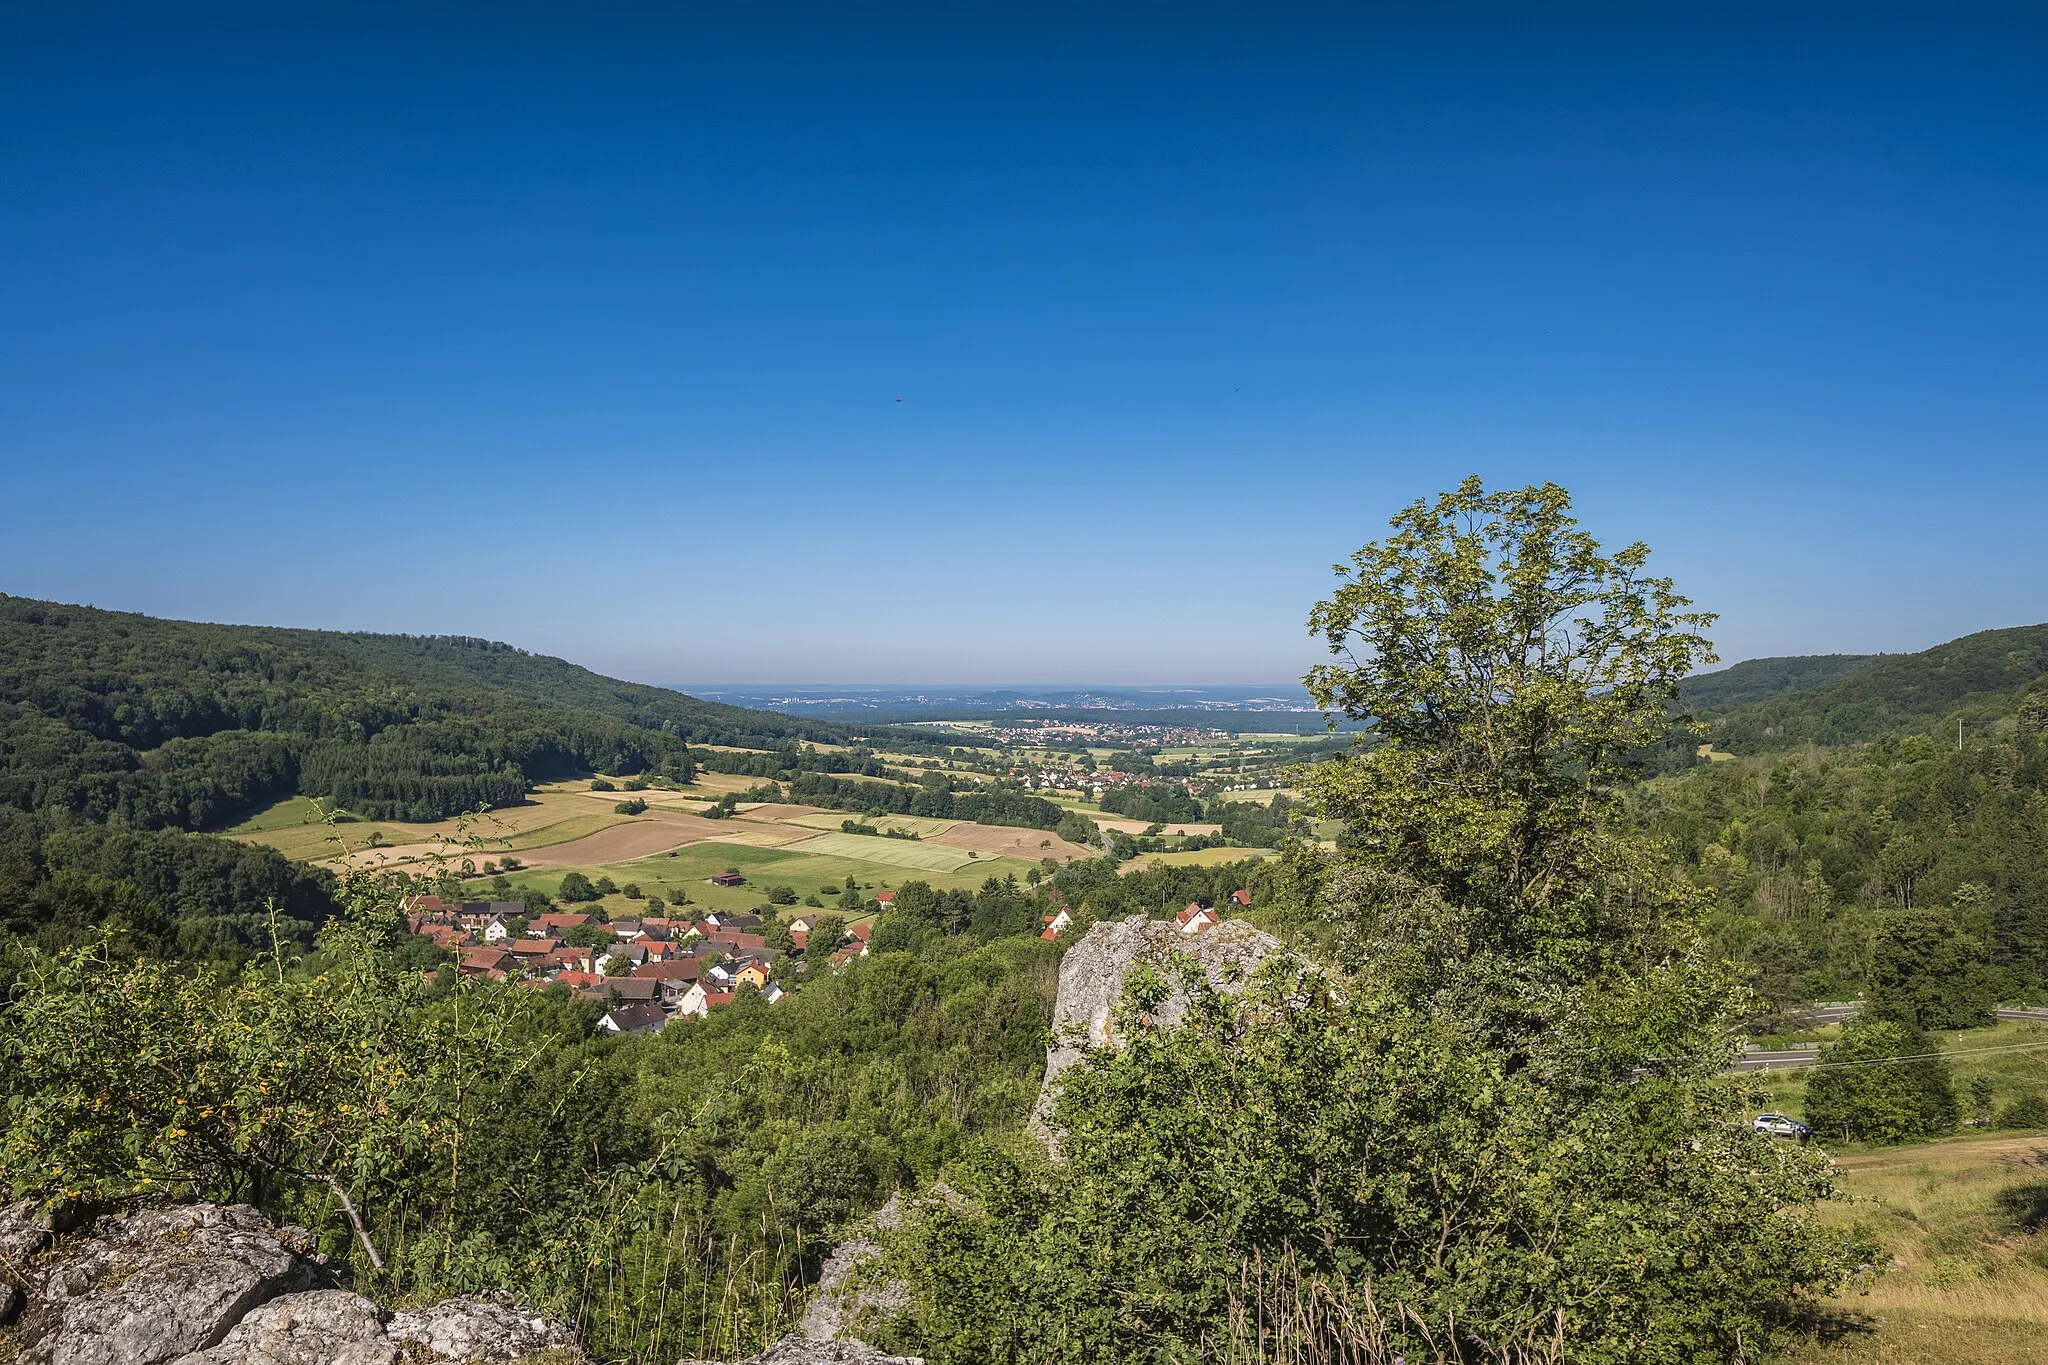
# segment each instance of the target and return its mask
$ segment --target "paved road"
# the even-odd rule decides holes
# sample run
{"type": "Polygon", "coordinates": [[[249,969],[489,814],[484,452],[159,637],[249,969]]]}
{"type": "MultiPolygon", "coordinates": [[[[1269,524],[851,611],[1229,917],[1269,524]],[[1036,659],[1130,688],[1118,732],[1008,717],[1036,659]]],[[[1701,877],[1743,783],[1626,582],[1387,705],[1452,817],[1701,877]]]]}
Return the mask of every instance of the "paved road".
{"type": "MultiPolygon", "coordinates": [[[[1818,1048],[1747,1052],[1733,1069],[1737,1071],[1752,1071],[1770,1068],[1787,1068],[1810,1064],[1815,1058],[1818,1048]]],[[[1807,1017],[1816,1024],[1842,1023],[1860,1013],[1862,1002],[1830,1002],[1822,1004],[1807,1012],[1807,1017]]],[[[2040,1008],[2017,1009],[1999,1008],[1992,1011],[2000,1020],[2048,1022],[2048,1009],[2040,1008]]]]}

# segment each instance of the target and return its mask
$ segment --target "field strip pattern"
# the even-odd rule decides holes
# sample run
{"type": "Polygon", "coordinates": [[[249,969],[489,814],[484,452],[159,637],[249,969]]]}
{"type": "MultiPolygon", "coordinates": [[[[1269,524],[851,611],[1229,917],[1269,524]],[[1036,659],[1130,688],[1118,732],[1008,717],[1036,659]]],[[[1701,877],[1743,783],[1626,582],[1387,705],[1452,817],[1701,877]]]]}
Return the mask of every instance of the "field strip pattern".
{"type": "Polygon", "coordinates": [[[966,851],[946,846],[915,841],[839,833],[829,833],[784,846],[780,852],[848,858],[892,866],[946,873],[957,871],[975,861],[966,851]]]}
{"type": "Polygon", "coordinates": [[[782,823],[831,832],[838,832],[842,823],[849,819],[872,825],[880,830],[897,829],[927,838],[944,833],[958,822],[948,819],[902,815],[866,816],[837,811],[782,816],[782,823]]]}

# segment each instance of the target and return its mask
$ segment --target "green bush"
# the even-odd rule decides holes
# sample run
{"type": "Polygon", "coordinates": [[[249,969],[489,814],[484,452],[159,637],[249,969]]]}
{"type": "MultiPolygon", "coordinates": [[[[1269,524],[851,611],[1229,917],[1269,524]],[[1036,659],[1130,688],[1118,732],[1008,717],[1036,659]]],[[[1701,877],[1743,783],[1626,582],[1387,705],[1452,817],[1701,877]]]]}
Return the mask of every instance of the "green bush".
{"type": "Polygon", "coordinates": [[[572,870],[562,878],[557,894],[562,901],[573,903],[593,901],[599,898],[600,893],[585,874],[572,870]]]}
{"type": "Polygon", "coordinates": [[[784,906],[797,904],[797,896],[793,888],[785,886],[776,886],[768,889],[767,894],[768,901],[771,905],[784,906]]]}
{"type": "Polygon", "coordinates": [[[1807,1090],[1806,1119],[1821,1136],[1881,1143],[1897,1142],[1947,1131],[1956,1124],[1960,1110],[1948,1067],[1931,1036],[1897,1021],[1877,1021],[1853,1027],[1820,1053],[1807,1090]]]}
{"type": "Polygon", "coordinates": [[[648,809],[647,802],[639,798],[635,798],[615,804],[614,813],[633,816],[643,813],[648,809]]]}
{"type": "Polygon", "coordinates": [[[2005,1106],[1997,1115],[1997,1127],[2011,1129],[2027,1129],[2048,1127],[2048,1096],[2039,1091],[2033,1091],[2019,1097],[2005,1106]]]}
{"type": "Polygon", "coordinates": [[[593,779],[590,783],[590,791],[608,792],[616,789],[614,784],[607,779],[593,779]]]}

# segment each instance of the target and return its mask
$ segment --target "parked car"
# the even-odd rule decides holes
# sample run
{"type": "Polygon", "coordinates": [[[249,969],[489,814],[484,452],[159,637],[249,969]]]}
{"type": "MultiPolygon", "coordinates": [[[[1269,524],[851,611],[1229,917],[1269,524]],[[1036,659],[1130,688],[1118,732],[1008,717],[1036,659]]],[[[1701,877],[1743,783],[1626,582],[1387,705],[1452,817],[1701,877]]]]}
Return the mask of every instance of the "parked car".
{"type": "Polygon", "coordinates": [[[1777,1137],[1788,1138],[1804,1143],[1812,1137],[1814,1131],[1811,1126],[1785,1115],[1776,1113],[1761,1113],[1751,1123],[1755,1131],[1777,1137]]]}

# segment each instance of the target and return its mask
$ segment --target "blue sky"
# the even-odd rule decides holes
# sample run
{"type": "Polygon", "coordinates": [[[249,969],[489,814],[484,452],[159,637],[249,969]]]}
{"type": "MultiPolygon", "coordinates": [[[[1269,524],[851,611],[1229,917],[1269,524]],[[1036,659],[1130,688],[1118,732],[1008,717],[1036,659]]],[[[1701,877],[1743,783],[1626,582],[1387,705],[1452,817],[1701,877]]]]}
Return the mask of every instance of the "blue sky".
{"type": "Polygon", "coordinates": [[[0,7],[0,591],[203,619],[490,635],[642,680],[1258,682],[1295,676],[1318,656],[1301,623],[1341,559],[1405,503],[1477,471],[1493,484],[1558,479],[1603,539],[1639,539],[1721,623],[1722,655],[1916,649],[1970,630],[2048,619],[2041,530],[2048,450],[2048,20],[2029,8],[1735,5],[1566,7],[1011,6],[33,7],[0,7]]]}

